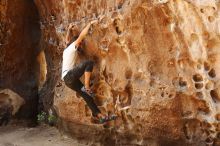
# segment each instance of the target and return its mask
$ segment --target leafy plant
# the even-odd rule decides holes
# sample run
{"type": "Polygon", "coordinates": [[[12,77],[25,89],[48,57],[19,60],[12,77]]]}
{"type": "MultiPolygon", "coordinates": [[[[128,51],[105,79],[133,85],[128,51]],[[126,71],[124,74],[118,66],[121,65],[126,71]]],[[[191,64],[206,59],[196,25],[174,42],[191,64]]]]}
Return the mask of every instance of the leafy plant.
{"type": "Polygon", "coordinates": [[[37,119],[39,123],[44,123],[48,124],[52,126],[56,124],[57,120],[57,117],[52,114],[49,114],[49,116],[46,112],[42,112],[37,115],[37,119]]]}
{"type": "Polygon", "coordinates": [[[53,115],[49,115],[48,118],[48,122],[50,125],[54,125],[57,121],[57,118],[53,115]]]}
{"type": "Polygon", "coordinates": [[[37,115],[37,118],[38,122],[46,122],[47,116],[48,115],[44,112],[41,112],[41,113],[37,115]]]}

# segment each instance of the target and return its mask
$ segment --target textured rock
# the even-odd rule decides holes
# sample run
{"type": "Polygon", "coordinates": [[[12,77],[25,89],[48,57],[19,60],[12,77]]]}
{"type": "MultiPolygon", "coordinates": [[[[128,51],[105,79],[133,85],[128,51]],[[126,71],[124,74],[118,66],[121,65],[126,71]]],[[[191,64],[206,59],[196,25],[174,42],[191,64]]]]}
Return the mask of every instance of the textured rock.
{"type": "Polygon", "coordinates": [[[12,106],[13,108],[12,114],[15,115],[18,111],[21,106],[25,103],[24,99],[21,97],[16,93],[8,89],[3,89],[5,90],[1,90],[0,93],[0,97],[1,103],[8,106],[12,106]]]}
{"type": "Polygon", "coordinates": [[[15,92],[19,94],[25,101],[25,105],[21,107],[21,111],[17,113],[18,117],[28,118],[32,118],[32,119],[36,117],[38,100],[38,76],[39,72],[38,70],[39,66],[36,59],[38,54],[40,50],[39,46],[40,34],[39,19],[38,12],[33,2],[29,0],[1,0],[0,3],[0,68],[1,66],[0,75],[0,88],[7,89],[11,89],[15,92]]]}
{"type": "Polygon", "coordinates": [[[220,113],[219,94],[220,62],[220,40],[219,31],[220,23],[219,12],[220,6],[219,1],[211,0],[148,0],[97,0],[93,1],[89,0],[82,1],[78,0],[34,0],[40,16],[40,23],[41,35],[40,48],[43,52],[38,54],[38,62],[40,66],[40,78],[39,83],[41,87],[39,94],[41,102],[47,110],[53,105],[61,120],[61,129],[70,133],[77,138],[107,145],[170,145],[182,145],[202,146],[208,144],[218,145],[219,125],[216,115],[220,113]],[[104,130],[102,126],[93,124],[91,120],[91,114],[83,100],[60,81],[61,71],[62,54],[67,26],[71,23],[76,24],[72,34],[76,36],[90,20],[95,19],[104,14],[103,19],[91,29],[89,34],[86,38],[86,47],[83,55],[81,55],[78,61],[88,58],[93,59],[96,64],[93,76],[94,84],[93,88],[97,95],[96,102],[104,113],[117,113],[120,117],[115,121],[104,126],[113,128],[104,130]]]}
{"type": "Polygon", "coordinates": [[[21,106],[25,103],[23,98],[21,97],[16,93],[8,89],[5,89],[0,91],[0,126],[5,125],[7,125],[12,117],[14,115],[18,112],[21,106]]]}
{"type": "MultiPolygon", "coordinates": [[[[200,2],[179,0],[173,1],[120,1],[58,1],[54,2],[35,0],[39,10],[47,9],[47,11],[40,11],[41,16],[45,24],[42,30],[46,36],[45,38],[53,49],[53,54],[61,54],[53,62],[61,64],[61,57],[67,25],[72,22],[76,24],[74,35],[78,34],[89,20],[98,17],[103,14],[105,16],[98,25],[94,26],[86,39],[86,48],[85,55],[96,60],[96,69],[94,73],[96,99],[97,103],[104,112],[115,112],[120,115],[119,119],[114,123],[110,123],[110,126],[116,127],[117,132],[126,134],[135,135],[130,142],[144,144],[146,138],[163,139],[168,140],[164,143],[171,141],[180,141],[185,137],[190,143],[203,142],[211,143],[215,136],[216,132],[203,134],[203,130],[208,131],[213,130],[212,124],[216,123],[215,116],[219,110],[219,105],[216,99],[219,96],[217,91],[219,75],[218,57],[219,39],[218,33],[219,21],[219,4],[214,1],[206,1],[200,2]],[[212,126],[201,126],[203,122],[212,126]]],[[[90,123],[90,119],[91,115],[81,98],[77,98],[76,94],[66,87],[62,82],[58,81],[59,87],[55,87],[55,99],[54,103],[59,116],[65,121],[84,124],[97,130],[101,128],[90,123]]],[[[60,72],[56,72],[59,78],[60,72]]],[[[78,134],[70,130],[73,133],[78,134]]]]}

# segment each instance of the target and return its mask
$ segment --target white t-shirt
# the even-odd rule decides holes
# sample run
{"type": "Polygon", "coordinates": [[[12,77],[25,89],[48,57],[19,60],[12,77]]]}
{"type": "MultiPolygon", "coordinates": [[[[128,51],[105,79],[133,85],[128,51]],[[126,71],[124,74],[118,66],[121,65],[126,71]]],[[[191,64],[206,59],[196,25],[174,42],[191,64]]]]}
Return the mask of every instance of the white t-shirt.
{"type": "Polygon", "coordinates": [[[77,49],[75,45],[75,42],[71,43],[63,52],[63,56],[62,71],[62,80],[69,70],[73,69],[74,66],[76,62],[77,54],[77,49]]]}

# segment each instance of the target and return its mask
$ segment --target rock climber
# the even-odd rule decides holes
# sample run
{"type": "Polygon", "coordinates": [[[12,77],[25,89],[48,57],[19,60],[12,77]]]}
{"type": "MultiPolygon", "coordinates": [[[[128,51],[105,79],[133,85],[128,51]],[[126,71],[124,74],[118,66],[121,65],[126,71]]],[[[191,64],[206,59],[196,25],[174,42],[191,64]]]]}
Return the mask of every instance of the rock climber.
{"type": "Polygon", "coordinates": [[[71,31],[74,26],[74,24],[70,24],[68,28],[66,39],[66,47],[67,47],[63,52],[62,74],[62,78],[67,86],[78,93],[85,101],[91,110],[92,112],[93,117],[99,121],[101,123],[114,119],[114,116],[107,116],[101,113],[101,112],[95,103],[93,99],[94,95],[90,87],[90,78],[92,73],[94,62],[91,60],[85,60],[78,64],[76,64],[76,60],[77,58],[78,52],[82,51],[83,47],[83,40],[87,34],[91,26],[98,22],[98,20],[93,20],[84,28],[78,37],[72,38],[75,40],[72,40],[71,31]],[[85,80],[84,84],[80,81],[80,77],[83,76],[84,74],[85,80]]]}

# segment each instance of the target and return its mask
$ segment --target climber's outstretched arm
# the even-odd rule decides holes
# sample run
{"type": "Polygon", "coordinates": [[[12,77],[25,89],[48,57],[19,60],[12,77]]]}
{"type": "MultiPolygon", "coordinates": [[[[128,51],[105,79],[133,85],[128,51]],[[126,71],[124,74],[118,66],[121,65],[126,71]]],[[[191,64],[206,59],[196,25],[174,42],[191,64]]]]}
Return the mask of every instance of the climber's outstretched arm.
{"type": "Polygon", "coordinates": [[[72,42],[70,42],[71,40],[71,36],[72,38],[71,34],[72,36],[71,32],[74,25],[72,24],[71,23],[68,27],[66,38],[65,42],[66,44],[66,46],[72,42]]]}
{"type": "Polygon", "coordinates": [[[78,46],[79,46],[80,42],[84,39],[88,32],[90,27],[91,27],[91,25],[97,22],[98,22],[98,20],[94,20],[92,21],[84,28],[75,42],[75,45],[78,46]]]}

